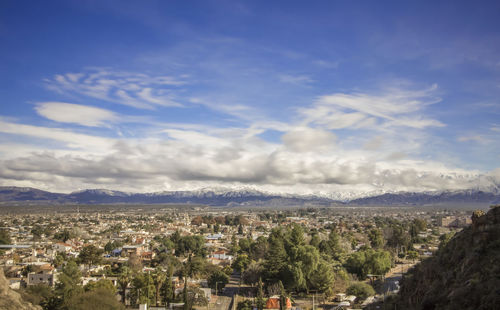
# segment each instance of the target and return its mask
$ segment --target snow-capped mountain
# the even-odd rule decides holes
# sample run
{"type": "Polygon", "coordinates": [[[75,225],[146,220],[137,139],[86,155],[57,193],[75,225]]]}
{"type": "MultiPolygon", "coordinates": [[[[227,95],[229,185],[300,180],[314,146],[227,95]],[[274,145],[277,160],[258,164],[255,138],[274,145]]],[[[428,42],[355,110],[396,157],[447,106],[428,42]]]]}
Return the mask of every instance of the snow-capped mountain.
{"type": "Polygon", "coordinates": [[[150,193],[131,193],[102,189],[90,189],[73,192],[69,194],[53,193],[32,188],[8,187],[0,187],[0,203],[29,201],[31,203],[90,204],[166,204],[170,203],[185,204],[199,204],[217,206],[292,206],[309,205],[328,206],[334,204],[363,205],[428,205],[446,203],[476,203],[493,204],[500,203],[500,193],[497,186],[487,191],[476,189],[450,191],[416,192],[380,192],[358,193],[342,193],[298,195],[265,192],[250,188],[243,188],[239,190],[219,188],[213,189],[207,188],[191,191],[166,191],[150,193]]]}

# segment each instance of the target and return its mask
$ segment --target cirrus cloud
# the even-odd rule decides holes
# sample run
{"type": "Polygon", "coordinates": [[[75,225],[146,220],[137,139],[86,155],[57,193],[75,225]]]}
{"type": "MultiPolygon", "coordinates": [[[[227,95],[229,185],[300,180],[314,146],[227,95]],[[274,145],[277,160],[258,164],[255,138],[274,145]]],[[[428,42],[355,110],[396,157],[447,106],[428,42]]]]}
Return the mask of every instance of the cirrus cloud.
{"type": "Polygon", "coordinates": [[[111,111],[105,109],[94,107],[76,104],[60,102],[42,102],[37,104],[35,109],[39,115],[54,121],[64,123],[71,123],[93,127],[104,127],[118,120],[118,115],[111,111]]]}

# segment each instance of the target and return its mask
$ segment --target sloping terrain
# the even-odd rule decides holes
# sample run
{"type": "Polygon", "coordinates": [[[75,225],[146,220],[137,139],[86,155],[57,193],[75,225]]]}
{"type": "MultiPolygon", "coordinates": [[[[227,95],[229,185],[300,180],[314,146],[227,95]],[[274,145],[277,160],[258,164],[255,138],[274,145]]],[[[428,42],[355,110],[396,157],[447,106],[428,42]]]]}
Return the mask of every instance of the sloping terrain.
{"type": "Polygon", "coordinates": [[[500,206],[493,206],[486,215],[477,210],[473,216],[473,224],[455,235],[446,245],[442,246],[435,256],[426,260],[419,264],[403,279],[400,292],[398,309],[499,309],[500,303],[500,206]]]}
{"type": "Polygon", "coordinates": [[[11,289],[10,289],[8,281],[5,277],[2,269],[0,267],[0,310],[41,310],[41,307],[35,306],[30,303],[23,301],[20,294],[11,289]]]}

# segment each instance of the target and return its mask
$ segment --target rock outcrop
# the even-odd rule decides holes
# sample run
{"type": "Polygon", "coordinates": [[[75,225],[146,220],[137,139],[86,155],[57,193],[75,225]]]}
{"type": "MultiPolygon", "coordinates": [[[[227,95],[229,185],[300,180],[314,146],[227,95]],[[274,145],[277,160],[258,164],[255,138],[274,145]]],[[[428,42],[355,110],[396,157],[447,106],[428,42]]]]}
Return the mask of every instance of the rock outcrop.
{"type": "Polygon", "coordinates": [[[42,308],[38,306],[35,306],[30,303],[26,302],[21,298],[20,294],[16,292],[9,287],[9,282],[5,277],[2,269],[0,267],[0,310],[41,310],[42,308]]]}

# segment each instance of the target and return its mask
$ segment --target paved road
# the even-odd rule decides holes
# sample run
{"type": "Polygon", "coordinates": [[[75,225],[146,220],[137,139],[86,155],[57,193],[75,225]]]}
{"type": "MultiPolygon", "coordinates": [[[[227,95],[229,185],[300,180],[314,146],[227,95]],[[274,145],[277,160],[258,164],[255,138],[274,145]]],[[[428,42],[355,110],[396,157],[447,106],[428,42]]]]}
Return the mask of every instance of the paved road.
{"type": "Polygon", "coordinates": [[[228,283],[225,287],[222,294],[218,296],[214,296],[215,302],[210,304],[210,310],[229,310],[231,302],[233,295],[237,294],[239,288],[240,274],[233,273],[230,278],[228,283]]]}
{"type": "Polygon", "coordinates": [[[240,274],[238,273],[233,273],[230,278],[229,281],[229,283],[225,286],[223,295],[230,297],[238,293],[240,281],[240,274]]]}
{"type": "Polygon", "coordinates": [[[398,290],[399,290],[399,284],[402,278],[402,276],[400,275],[394,275],[394,276],[386,278],[383,287],[383,292],[385,293],[392,292],[398,290]]]}
{"type": "Polygon", "coordinates": [[[215,301],[214,303],[210,303],[209,308],[211,310],[228,310],[231,302],[232,297],[222,296],[214,296],[215,301]]]}

